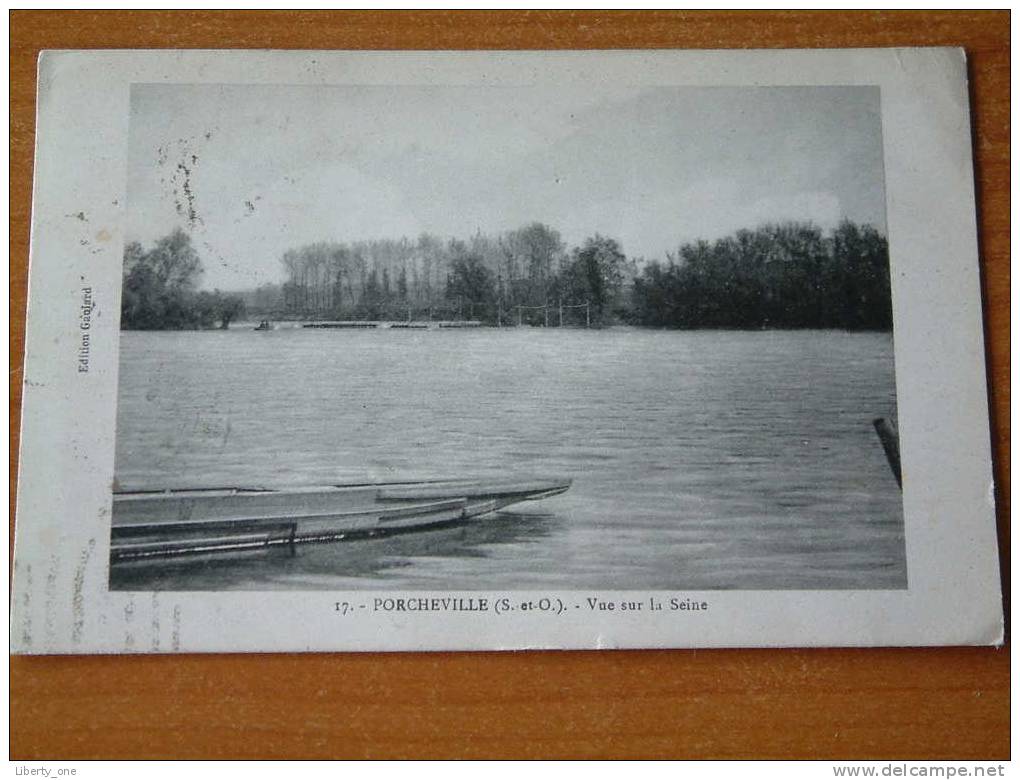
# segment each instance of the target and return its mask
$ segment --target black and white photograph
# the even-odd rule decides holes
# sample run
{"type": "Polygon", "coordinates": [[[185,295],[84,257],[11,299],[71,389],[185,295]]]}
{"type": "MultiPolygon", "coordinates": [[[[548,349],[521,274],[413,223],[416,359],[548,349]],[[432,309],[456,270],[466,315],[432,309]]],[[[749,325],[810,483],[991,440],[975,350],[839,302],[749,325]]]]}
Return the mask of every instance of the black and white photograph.
{"type": "Polygon", "coordinates": [[[999,644],[1003,637],[965,55],[957,49],[758,51],[54,51],[41,55],[12,602],[13,653],[289,652],[999,644]]]}
{"type": "Polygon", "coordinates": [[[130,100],[109,584],[113,590],[819,590],[904,589],[908,582],[899,460],[880,90],[875,86],[638,87],[597,81],[577,86],[360,86],[233,84],[132,84],[130,100]]]}

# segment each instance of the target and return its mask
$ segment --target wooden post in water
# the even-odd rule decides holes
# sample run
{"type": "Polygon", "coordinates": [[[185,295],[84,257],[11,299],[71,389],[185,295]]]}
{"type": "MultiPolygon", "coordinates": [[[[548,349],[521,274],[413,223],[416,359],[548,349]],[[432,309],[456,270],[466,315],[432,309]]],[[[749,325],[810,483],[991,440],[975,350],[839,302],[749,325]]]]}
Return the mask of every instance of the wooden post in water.
{"type": "Polygon", "coordinates": [[[559,327],[563,327],[563,308],[562,299],[558,300],[559,307],[558,305],[559,311],[559,327]]]}
{"type": "Polygon", "coordinates": [[[518,313],[518,327],[522,327],[522,309],[521,305],[517,305],[518,313]]]}
{"type": "Polygon", "coordinates": [[[888,461],[888,463],[898,484],[902,490],[902,477],[900,455],[898,441],[898,433],[885,418],[877,418],[872,421],[888,461]]]}
{"type": "Polygon", "coordinates": [[[586,299],[586,305],[585,303],[586,311],[586,328],[590,328],[590,303],[586,299]]]}
{"type": "Polygon", "coordinates": [[[544,327],[548,327],[548,302],[543,306],[544,322],[544,327]]]}

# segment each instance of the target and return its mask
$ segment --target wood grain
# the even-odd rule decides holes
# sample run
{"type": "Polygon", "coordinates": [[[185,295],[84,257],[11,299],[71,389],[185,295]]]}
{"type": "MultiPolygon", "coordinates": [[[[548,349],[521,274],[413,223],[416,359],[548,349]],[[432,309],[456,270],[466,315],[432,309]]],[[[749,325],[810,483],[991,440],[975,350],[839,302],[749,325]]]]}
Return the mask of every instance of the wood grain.
{"type": "MultiPolygon", "coordinates": [[[[99,758],[463,757],[910,758],[1004,759],[1009,757],[1009,650],[990,649],[795,650],[377,655],[371,654],[121,657],[16,657],[11,659],[11,757],[16,759],[99,758]]],[[[11,113],[10,117],[11,487],[15,487],[31,191],[36,56],[43,48],[509,48],[675,48],[961,46],[967,49],[971,72],[990,392],[999,504],[1000,540],[1009,551],[1009,218],[1009,12],[218,12],[13,11],[10,16],[11,113]]],[[[1008,593],[1008,552],[1002,556],[1008,593]]]]}

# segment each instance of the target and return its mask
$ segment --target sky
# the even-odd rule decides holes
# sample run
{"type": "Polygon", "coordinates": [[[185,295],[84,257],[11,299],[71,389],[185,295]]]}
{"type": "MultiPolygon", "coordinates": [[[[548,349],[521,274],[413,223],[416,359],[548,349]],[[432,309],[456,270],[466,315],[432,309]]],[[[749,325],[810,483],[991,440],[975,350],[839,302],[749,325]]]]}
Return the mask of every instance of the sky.
{"type": "Polygon", "coordinates": [[[237,290],[284,280],[280,258],[287,249],[314,242],[416,237],[423,232],[465,238],[478,231],[493,234],[538,221],[556,228],[571,247],[597,232],[618,239],[628,256],[659,260],[685,242],[716,238],[769,221],[809,220],[829,229],[845,217],[886,231],[879,90],[875,87],[753,87],[715,88],[603,86],[595,82],[582,92],[573,87],[449,87],[221,85],[136,85],[132,87],[127,200],[127,239],[149,245],[178,226],[190,231],[205,268],[202,287],[237,290]]]}

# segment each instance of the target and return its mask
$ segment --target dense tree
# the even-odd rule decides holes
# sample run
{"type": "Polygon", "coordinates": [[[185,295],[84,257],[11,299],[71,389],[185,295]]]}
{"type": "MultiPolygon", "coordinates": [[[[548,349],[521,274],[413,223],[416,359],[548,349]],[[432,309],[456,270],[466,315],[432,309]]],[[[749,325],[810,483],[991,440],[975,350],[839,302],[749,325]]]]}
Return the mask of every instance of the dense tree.
{"type": "Polygon", "coordinates": [[[583,246],[573,250],[569,263],[563,271],[559,293],[570,300],[590,302],[593,321],[600,323],[606,322],[623,286],[626,258],[617,240],[597,235],[586,240],[583,246]]]}
{"type": "Polygon", "coordinates": [[[892,327],[892,317],[888,246],[887,240],[871,226],[860,226],[845,220],[837,228],[831,237],[832,261],[825,283],[832,303],[832,319],[838,326],[851,329],[860,328],[887,329],[892,327]]]}
{"type": "Polygon", "coordinates": [[[547,303],[554,280],[565,257],[564,244],[559,233],[546,225],[536,222],[502,235],[498,242],[502,258],[500,277],[504,280],[506,304],[509,309],[518,304],[529,306],[540,306],[547,303]]]}
{"type": "Polygon", "coordinates": [[[127,245],[125,253],[125,268],[126,274],[123,280],[121,298],[121,327],[127,329],[154,329],[162,327],[164,300],[163,291],[158,284],[154,270],[142,260],[134,259],[129,270],[127,263],[129,259],[128,250],[132,250],[136,245],[127,245]]]}
{"type": "Polygon", "coordinates": [[[463,250],[453,259],[446,287],[446,296],[449,302],[456,306],[458,311],[481,317],[495,319],[493,307],[496,297],[496,286],[492,272],[486,267],[479,256],[463,250]]]}
{"type": "Polygon", "coordinates": [[[408,284],[406,267],[401,266],[397,282],[397,296],[402,301],[406,301],[408,296],[408,284]]]}
{"type": "Polygon", "coordinates": [[[201,262],[189,235],[180,228],[175,228],[170,234],[158,240],[152,250],[145,254],[145,261],[153,270],[160,285],[168,290],[178,292],[190,292],[196,288],[203,272],[201,262]]]}
{"type": "Polygon", "coordinates": [[[746,327],[884,329],[891,326],[887,241],[873,228],[844,222],[827,237],[816,225],[796,223],[765,225],[755,230],[745,230],[712,243],[702,241],[682,246],[665,264],[649,263],[634,283],[633,302],[635,322],[646,325],[689,328],[711,327],[742,328],[746,327]]]}
{"type": "Polygon", "coordinates": [[[382,288],[379,281],[378,271],[374,268],[368,273],[364,285],[364,292],[362,296],[362,300],[361,313],[365,319],[379,319],[381,308],[383,302],[382,295],[382,288]]]}
{"type": "Polygon", "coordinates": [[[152,249],[146,252],[138,242],[130,242],[125,246],[121,306],[121,328],[126,329],[183,329],[212,327],[217,323],[224,328],[244,311],[244,302],[239,296],[225,295],[219,292],[195,292],[202,273],[202,264],[188,234],[179,228],[156,242],[152,249]]]}

